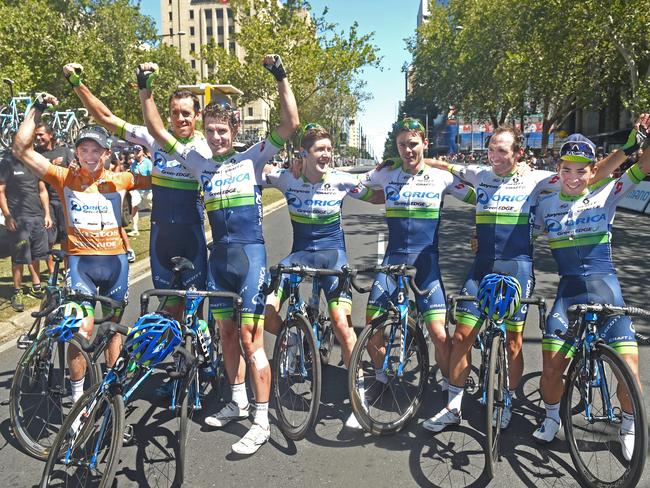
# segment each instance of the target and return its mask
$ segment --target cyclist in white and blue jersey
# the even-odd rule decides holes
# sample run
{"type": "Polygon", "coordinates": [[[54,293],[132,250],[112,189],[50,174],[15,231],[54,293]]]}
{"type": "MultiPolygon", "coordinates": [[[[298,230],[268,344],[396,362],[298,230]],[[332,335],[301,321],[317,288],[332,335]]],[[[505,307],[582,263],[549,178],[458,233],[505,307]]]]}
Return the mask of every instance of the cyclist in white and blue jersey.
{"type": "MultiPolygon", "coordinates": [[[[443,205],[444,196],[448,193],[465,202],[474,203],[476,196],[473,189],[451,174],[426,165],[424,161],[424,151],[428,143],[423,126],[417,119],[406,118],[397,123],[396,143],[400,157],[387,161],[378,168],[369,172],[361,179],[364,185],[377,190],[383,190],[386,202],[386,218],[389,234],[383,265],[406,264],[417,267],[416,283],[421,290],[430,289],[428,296],[416,297],[417,308],[423,317],[435,347],[435,356],[443,377],[443,389],[447,380],[449,364],[450,338],[445,326],[446,302],[438,262],[438,234],[440,211],[443,205]]],[[[386,311],[390,297],[395,303],[396,281],[382,273],[375,278],[368,302],[366,316],[367,323],[386,311]]]]}
{"type": "MultiPolygon", "coordinates": [[[[291,253],[280,262],[285,265],[297,264],[320,269],[339,269],[348,262],[341,219],[342,202],[346,196],[375,203],[383,203],[383,193],[371,190],[360,183],[358,178],[348,173],[331,169],[332,151],[331,135],[317,124],[308,124],[303,135],[300,150],[302,159],[301,174],[298,178],[288,169],[272,169],[266,176],[267,183],[281,191],[285,196],[293,230],[293,242],[291,253]]],[[[339,290],[339,281],[337,277],[322,277],[319,284],[326,298],[334,332],[341,347],[343,362],[347,368],[356,340],[351,320],[351,295],[348,289],[339,290]]],[[[288,277],[285,277],[277,295],[270,295],[267,299],[265,326],[267,331],[277,335],[281,326],[279,311],[288,277]]]]}
{"type": "Polygon", "coordinates": [[[232,143],[239,128],[237,112],[228,105],[217,102],[210,104],[203,109],[203,122],[207,142],[212,152],[212,158],[207,158],[190,145],[185,145],[166,131],[154,102],[151,90],[158,68],[153,62],[138,66],[137,74],[144,117],[149,131],[167,154],[173,154],[202,186],[213,239],[209,260],[209,288],[219,291],[235,292],[243,298],[240,332],[233,318],[231,300],[210,300],[211,312],[219,327],[224,351],[224,359],[229,380],[232,386],[232,401],[216,414],[207,418],[206,423],[211,426],[222,427],[231,421],[247,418],[249,414],[248,399],[244,382],[246,367],[241,359],[239,340],[240,336],[250,371],[250,377],[256,400],[252,426],[245,436],[232,446],[234,452],[240,454],[253,454],[270,438],[268,414],[271,374],[269,364],[263,345],[266,267],[266,255],[262,233],[262,221],[261,188],[264,166],[283,146],[285,140],[292,135],[299,123],[295,100],[279,55],[266,55],[262,65],[276,77],[280,104],[280,125],[268,137],[242,153],[235,153],[232,143]]]}
{"type": "MultiPolygon", "coordinates": [[[[532,436],[540,442],[551,442],[561,427],[559,408],[563,389],[562,376],[575,350],[575,342],[562,340],[554,331],[566,331],[570,321],[567,315],[567,307],[579,303],[597,303],[625,306],[612,260],[611,231],[617,204],[650,173],[650,150],[646,153],[618,179],[607,178],[594,185],[588,185],[594,172],[595,145],[579,133],[569,137],[561,148],[559,174],[562,190],[540,198],[535,215],[535,233],[547,233],[553,256],[558,266],[560,280],[554,304],[548,317],[542,343],[543,367],[540,388],[546,411],[545,420],[532,436]]],[[[618,352],[630,367],[640,385],[637,345],[631,319],[626,316],[614,316],[606,319],[598,328],[599,337],[618,352]]],[[[618,391],[622,412],[622,418],[619,433],[623,456],[627,461],[631,459],[634,447],[634,422],[633,409],[626,391],[618,391]]],[[[650,117],[642,116],[643,123],[648,124],[650,117]]]]}
{"type": "MultiPolygon", "coordinates": [[[[181,165],[176,157],[163,151],[161,147],[143,126],[130,124],[113,114],[90,90],[82,81],[83,67],[75,62],[63,67],[64,74],[91,116],[106,129],[131,143],[149,148],[153,160],[152,179],[152,203],[150,249],[150,256],[152,280],[155,288],[169,288],[172,276],[170,261],[173,256],[183,256],[193,263],[195,269],[182,275],[182,287],[187,288],[193,285],[198,289],[207,289],[207,251],[203,225],[204,211],[199,192],[200,187],[193,175],[181,165]]],[[[211,152],[202,134],[196,130],[196,123],[200,116],[200,104],[196,95],[186,90],[181,90],[173,92],[168,100],[171,130],[175,138],[189,147],[193,147],[206,157],[211,157],[211,152]]],[[[179,298],[171,297],[166,301],[167,310],[178,318],[182,314],[183,306],[179,298]]]]}
{"type": "MultiPolygon", "coordinates": [[[[541,192],[559,190],[559,177],[555,173],[538,170],[518,170],[518,163],[523,155],[523,139],[519,130],[511,126],[501,126],[496,129],[489,142],[488,153],[490,167],[454,165],[435,160],[428,160],[429,164],[448,171],[474,186],[477,194],[476,209],[476,231],[478,242],[478,251],[461,293],[476,296],[479,282],[488,273],[498,273],[516,277],[522,288],[522,297],[527,298],[533,293],[534,279],[532,260],[532,218],[537,197],[541,192]]],[[[461,406],[465,383],[471,367],[471,349],[483,320],[483,316],[476,303],[466,303],[458,305],[457,325],[453,335],[450,357],[450,373],[447,406],[422,424],[424,428],[433,432],[439,432],[447,426],[461,423],[461,406]]],[[[506,321],[509,386],[508,396],[518,387],[524,368],[522,349],[526,307],[524,306],[506,321]]],[[[615,153],[596,164],[592,182],[600,181],[625,160],[615,153]]],[[[507,428],[511,419],[511,409],[507,408],[503,411],[501,428],[507,428]]]]}

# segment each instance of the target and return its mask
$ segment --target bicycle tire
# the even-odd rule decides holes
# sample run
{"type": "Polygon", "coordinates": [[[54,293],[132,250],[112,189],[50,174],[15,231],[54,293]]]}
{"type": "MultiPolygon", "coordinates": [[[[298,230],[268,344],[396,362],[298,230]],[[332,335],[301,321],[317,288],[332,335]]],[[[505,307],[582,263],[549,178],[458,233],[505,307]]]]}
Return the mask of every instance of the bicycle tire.
{"type": "MultiPolygon", "coordinates": [[[[97,395],[98,384],[83,395],[70,412],[57,436],[47,459],[40,484],[42,488],[48,487],[71,486],[96,486],[100,488],[107,488],[111,486],[115,477],[123,438],[125,415],[123,398],[120,394],[114,395],[107,390],[97,395]],[[59,463],[61,456],[70,455],[72,460],[69,467],[73,467],[76,472],[88,467],[89,462],[74,456],[83,446],[88,446],[91,452],[100,439],[96,435],[97,422],[107,417],[106,427],[111,429],[110,435],[102,435],[103,441],[99,443],[104,449],[96,456],[98,460],[106,459],[106,467],[103,472],[97,473],[95,468],[84,477],[69,481],[66,473],[62,473],[64,477],[54,477],[59,474],[58,466],[64,469],[69,466],[59,463]],[[89,402],[95,401],[92,409],[84,415],[86,424],[77,433],[77,439],[72,432],[73,424],[86,408],[89,402]],[[75,442],[75,449],[69,454],[71,440],[75,442]],[[103,445],[107,439],[110,443],[107,448],[103,445]]],[[[72,473],[78,477],[77,472],[72,473]]]]}
{"type": "Polygon", "coordinates": [[[400,324],[388,320],[376,326],[367,326],[360,335],[352,353],[348,373],[348,386],[352,409],[360,425],[368,432],[378,435],[388,435],[399,431],[415,415],[420,407],[429,372],[428,348],[421,329],[415,325],[413,320],[408,320],[406,358],[406,364],[410,369],[400,378],[393,366],[399,364],[399,348],[400,324]],[[371,339],[381,333],[382,346],[385,350],[384,341],[390,337],[390,327],[399,327],[395,335],[386,373],[388,380],[386,384],[375,378],[375,368],[368,350],[371,339]],[[402,396],[405,400],[403,405],[390,405],[391,401],[396,402],[402,396]],[[407,383],[409,378],[413,378],[412,384],[407,383]],[[390,395],[383,394],[390,390],[390,395]]]}
{"type": "MultiPolygon", "coordinates": [[[[604,344],[596,344],[592,353],[582,354],[572,361],[567,378],[564,395],[562,399],[561,412],[566,438],[579,481],[586,486],[598,488],[631,487],[637,485],[643,472],[647,452],[648,430],[645,408],[639,386],[630,368],[612,348],[604,344]],[[576,392],[582,401],[585,397],[586,384],[581,374],[583,361],[595,358],[596,363],[602,361],[610,367],[612,374],[605,373],[606,384],[610,387],[608,391],[614,392],[613,382],[622,380],[629,396],[634,410],[635,446],[631,460],[627,463],[622,456],[617,434],[619,428],[617,423],[595,421],[591,423],[585,419],[582,409],[575,413],[573,396],[576,392]],[[588,439],[589,459],[585,459],[580,450],[583,445],[582,433],[599,424],[607,424],[602,432],[603,440],[599,444],[595,437],[588,439]],[[606,479],[602,479],[605,475],[603,471],[607,468],[612,469],[620,466],[620,476],[611,475],[606,479]],[[575,425],[581,420],[583,425],[575,425]],[[603,456],[607,456],[607,461],[603,461],[603,456]],[[617,432],[612,432],[614,426],[617,432]]],[[[603,402],[603,393],[590,396],[590,411],[597,414],[598,410],[597,400],[603,402]]],[[[598,378],[589,378],[590,383],[598,382],[598,378]]],[[[617,394],[611,393],[610,400],[617,394]]],[[[603,392],[599,387],[598,392],[603,392]]]]}
{"type": "Polygon", "coordinates": [[[63,396],[66,392],[70,392],[69,379],[69,371],[67,367],[67,351],[71,344],[78,348],[87,364],[85,380],[86,385],[95,385],[101,377],[99,365],[92,362],[90,357],[80,346],[76,339],[72,339],[65,346],[66,357],[63,361],[65,370],[61,370],[60,352],[63,345],[43,335],[28,348],[18,362],[10,390],[10,420],[13,433],[20,446],[30,455],[41,460],[46,460],[53,441],[67,413],[73,407],[70,395],[63,396]],[[33,406],[26,406],[27,400],[31,400],[32,394],[37,404],[33,406]],[[50,378],[50,384],[42,383],[50,378]],[[42,435],[49,435],[46,439],[41,438],[42,435]],[[70,405],[64,409],[64,403],[70,405]],[[52,383],[58,379],[58,384],[52,383]]]}
{"type": "Polygon", "coordinates": [[[66,138],[66,142],[67,142],[72,146],[75,142],[78,136],[81,126],[80,122],[75,118],[75,119],[69,130],[67,131],[66,138]]]}
{"type": "Polygon", "coordinates": [[[12,145],[14,133],[11,120],[12,120],[11,115],[12,111],[10,107],[5,107],[0,110],[0,120],[2,120],[2,124],[0,126],[0,145],[6,149],[10,149],[12,145]]]}
{"type": "Polygon", "coordinates": [[[321,371],[320,356],[316,346],[316,341],[307,318],[301,314],[294,314],[282,323],[282,327],[276,338],[273,354],[273,386],[272,391],[280,430],[290,439],[297,440],[303,439],[314,423],[318,414],[321,390],[321,371]],[[291,365],[289,356],[291,347],[296,347],[297,351],[291,365]],[[293,346],[289,344],[290,334],[296,334],[293,338],[299,342],[293,346]],[[304,371],[299,370],[304,364],[304,371]],[[303,344],[301,349],[298,344],[303,344]]]}
{"type": "MultiPolygon", "coordinates": [[[[184,396],[180,406],[178,436],[178,452],[176,461],[175,486],[181,486],[184,480],[185,466],[185,459],[188,436],[188,431],[190,412],[190,408],[193,415],[193,407],[190,403],[192,385],[190,380],[186,387],[184,392],[178,392],[184,396]]],[[[185,347],[191,354],[195,354],[193,341],[190,336],[186,336],[185,341],[185,347]]],[[[185,359],[181,356],[179,363],[179,367],[181,367],[185,359]]],[[[183,379],[178,382],[184,384],[183,379]]]]}
{"type": "MultiPolygon", "coordinates": [[[[335,334],[329,318],[326,318],[326,322],[322,322],[320,316],[323,314],[319,314],[319,323],[318,328],[321,339],[320,344],[319,351],[321,363],[322,366],[327,366],[329,363],[334,345],[335,334]]],[[[354,333],[352,330],[350,333],[354,333]]]]}
{"type": "Polygon", "coordinates": [[[501,430],[501,422],[504,406],[504,398],[505,378],[506,370],[503,338],[499,335],[495,335],[492,339],[490,348],[486,382],[486,422],[485,426],[486,438],[486,448],[485,452],[486,464],[486,473],[489,480],[494,477],[499,456],[499,449],[501,430]],[[493,426],[493,420],[496,410],[496,418],[493,426]]]}

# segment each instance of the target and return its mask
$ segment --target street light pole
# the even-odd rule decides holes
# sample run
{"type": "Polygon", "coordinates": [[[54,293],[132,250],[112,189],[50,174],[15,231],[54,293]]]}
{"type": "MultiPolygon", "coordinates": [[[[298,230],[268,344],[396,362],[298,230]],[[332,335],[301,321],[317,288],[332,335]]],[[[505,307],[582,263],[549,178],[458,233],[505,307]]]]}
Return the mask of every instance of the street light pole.
{"type": "MultiPolygon", "coordinates": [[[[181,36],[183,36],[187,34],[186,32],[181,30],[176,33],[174,33],[172,28],[171,33],[165,34],[161,34],[157,36],[160,38],[170,37],[173,39],[174,36],[178,36],[178,47],[179,53],[182,57],[181,44],[181,36]]],[[[172,43],[173,45],[173,41],[172,39],[172,43]]]]}

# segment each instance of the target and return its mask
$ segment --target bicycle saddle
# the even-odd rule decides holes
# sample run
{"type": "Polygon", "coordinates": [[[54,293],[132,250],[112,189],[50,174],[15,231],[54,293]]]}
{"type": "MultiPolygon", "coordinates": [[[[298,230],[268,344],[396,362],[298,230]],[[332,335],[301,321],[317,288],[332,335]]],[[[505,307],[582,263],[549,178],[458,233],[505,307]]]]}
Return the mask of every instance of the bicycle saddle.
{"type": "Polygon", "coordinates": [[[192,262],[185,258],[180,256],[176,256],[171,258],[172,268],[172,272],[179,273],[187,271],[192,271],[195,269],[192,262]]]}
{"type": "Polygon", "coordinates": [[[54,249],[47,252],[50,254],[55,262],[61,262],[63,261],[65,256],[65,252],[62,250],[56,250],[54,249]]]}

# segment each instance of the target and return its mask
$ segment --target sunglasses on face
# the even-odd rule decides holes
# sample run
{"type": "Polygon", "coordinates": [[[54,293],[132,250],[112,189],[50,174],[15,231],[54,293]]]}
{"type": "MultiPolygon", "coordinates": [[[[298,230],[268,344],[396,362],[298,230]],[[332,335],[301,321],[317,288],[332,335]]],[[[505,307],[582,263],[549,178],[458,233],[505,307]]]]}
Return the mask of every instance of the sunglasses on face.
{"type": "Polygon", "coordinates": [[[424,131],[425,130],[421,122],[414,118],[409,117],[395,123],[393,127],[397,130],[415,130],[424,131]]]}

